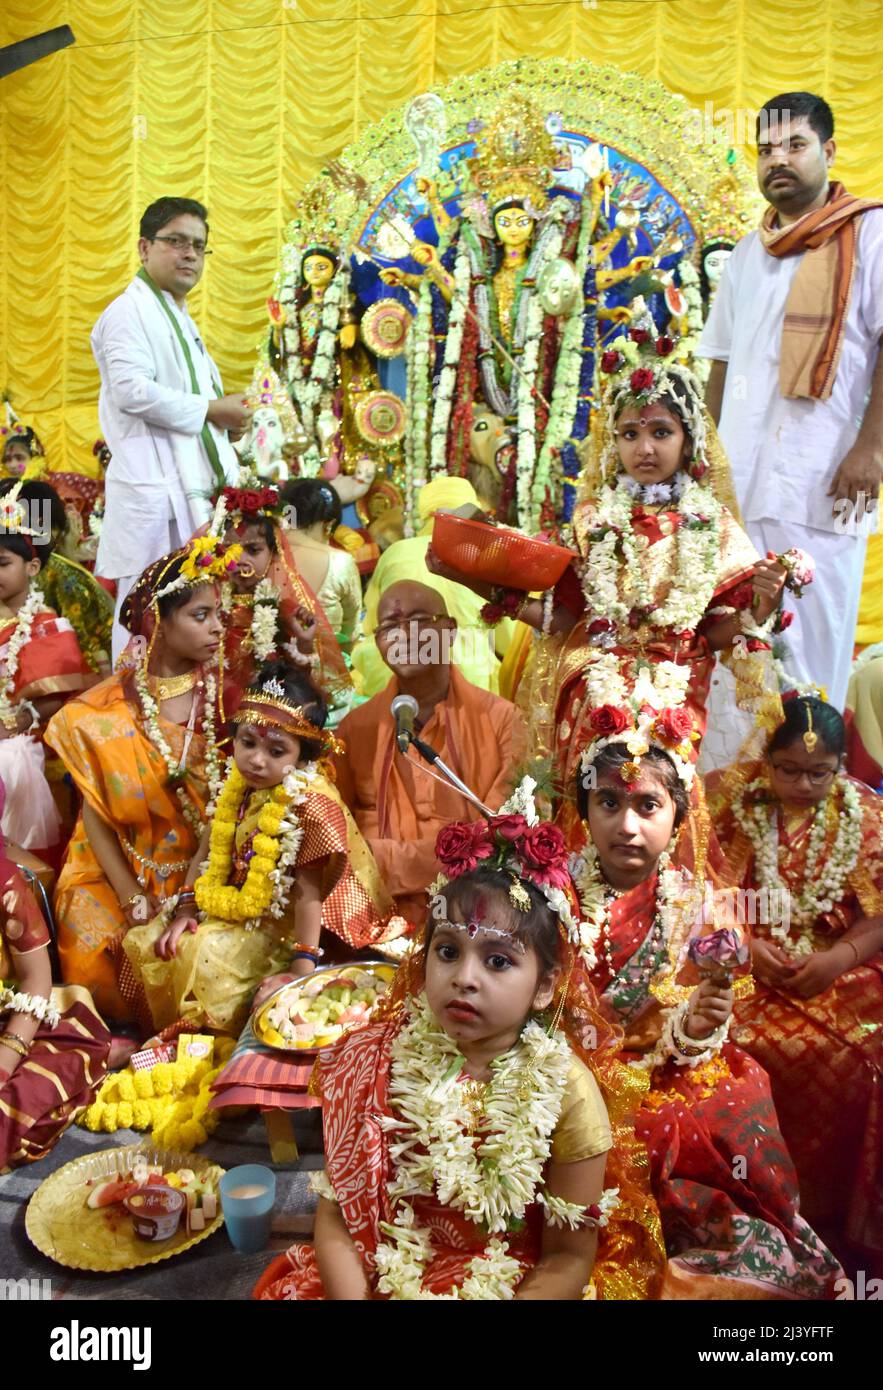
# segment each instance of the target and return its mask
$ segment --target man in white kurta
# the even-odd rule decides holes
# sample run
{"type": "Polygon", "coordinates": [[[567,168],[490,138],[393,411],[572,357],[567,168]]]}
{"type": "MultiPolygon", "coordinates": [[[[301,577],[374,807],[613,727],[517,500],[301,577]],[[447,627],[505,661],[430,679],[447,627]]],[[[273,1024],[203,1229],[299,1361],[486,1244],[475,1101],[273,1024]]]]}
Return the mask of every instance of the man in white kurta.
{"type": "MultiPolygon", "coordinates": [[[[883,210],[874,208],[864,212],[857,225],[855,269],[836,372],[828,399],[790,398],[780,392],[780,357],[786,301],[800,263],[814,251],[776,257],[767,251],[758,231],[739,241],[726,265],[699,347],[699,355],[715,359],[708,391],[709,406],[716,415],[715,380],[720,408],[720,433],[732,466],[735,487],[748,533],[762,555],[799,546],[816,560],[816,580],[800,599],[789,603],[796,616],[785,634],[785,669],[798,681],[823,685],[836,708],[843,708],[851,664],[868,531],[872,525],[880,473],[880,376],[878,350],[883,331],[883,210]]],[[[822,140],[807,120],[792,115],[790,140],[785,126],[781,142],[759,143],[758,176],[761,189],[778,212],[780,226],[795,223],[800,215],[825,203],[835,142],[822,140]],[[800,206],[799,195],[811,193],[813,179],[818,185],[814,202],[800,206]]],[[[712,695],[711,726],[719,703],[712,695]]]]}
{"type": "Polygon", "coordinates": [[[206,210],[192,200],[168,198],[151,205],[142,217],[139,251],[146,279],[137,278],[106,308],[92,331],[91,344],[101,377],[98,419],[112,455],[106,478],[105,511],[96,564],[97,573],[117,583],[117,602],[113,638],[114,660],[130,636],[118,623],[123,600],[144,568],[187,541],[211,517],[211,494],[236,477],[239,465],[226,431],[242,429],[248,414],[241,396],[222,396],[218,370],[206,350],[186,306],[186,296],[201,278],[206,252],[206,210]]]}

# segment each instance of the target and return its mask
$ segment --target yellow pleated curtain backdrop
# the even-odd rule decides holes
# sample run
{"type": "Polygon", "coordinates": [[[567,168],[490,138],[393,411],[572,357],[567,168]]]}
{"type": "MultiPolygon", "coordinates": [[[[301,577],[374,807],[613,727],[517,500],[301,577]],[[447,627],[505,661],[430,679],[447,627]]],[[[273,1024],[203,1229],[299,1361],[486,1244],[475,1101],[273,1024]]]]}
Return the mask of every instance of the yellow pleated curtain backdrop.
{"type": "MultiPolygon", "coordinates": [[[[878,137],[881,0],[579,0],[486,4],[476,0],[130,0],[2,0],[0,43],[6,44],[69,22],[77,45],[0,81],[0,380],[22,417],[38,429],[55,467],[81,467],[97,435],[97,374],[87,340],[93,322],[135,271],[138,216],[150,201],[167,192],[199,198],[209,206],[214,253],[190,305],[230,390],[244,387],[250,376],[282,235],[294,196],[305,181],[369,124],[409,97],[485,66],[521,56],[592,59],[656,77],[697,107],[751,112],[776,92],[801,88],[824,93],[837,114],[838,176],[855,193],[883,192],[883,152],[878,137]]],[[[883,639],[883,541],[872,541],[875,593],[866,584],[859,640],[883,639]]]]}

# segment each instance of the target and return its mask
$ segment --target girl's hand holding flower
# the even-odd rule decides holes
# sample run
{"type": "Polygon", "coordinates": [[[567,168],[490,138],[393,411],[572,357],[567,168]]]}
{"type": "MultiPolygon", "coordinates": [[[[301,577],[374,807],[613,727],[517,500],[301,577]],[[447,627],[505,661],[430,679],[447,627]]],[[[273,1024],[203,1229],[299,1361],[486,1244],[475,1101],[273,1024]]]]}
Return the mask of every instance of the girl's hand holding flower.
{"type": "Polygon", "coordinates": [[[685,1033],[689,1038],[700,1041],[725,1024],[732,1012],[734,1001],[734,993],[731,987],[718,985],[709,978],[704,980],[693,992],[684,1028],[685,1033]]]}
{"type": "Polygon", "coordinates": [[[155,955],[168,961],[175,957],[180,940],[185,932],[196,933],[198,926],[197,919],[192,915],[183,912],[177,916],[159,938],[154,946],[155,955]]]}
{"type": "Polygon", "coordinates": [[[770,552],[766,560],[757,561],[752,578],[752,582],[754,615],[758,621],[763,622],[770,616],[778,605],[788,571],[770,552]]]}

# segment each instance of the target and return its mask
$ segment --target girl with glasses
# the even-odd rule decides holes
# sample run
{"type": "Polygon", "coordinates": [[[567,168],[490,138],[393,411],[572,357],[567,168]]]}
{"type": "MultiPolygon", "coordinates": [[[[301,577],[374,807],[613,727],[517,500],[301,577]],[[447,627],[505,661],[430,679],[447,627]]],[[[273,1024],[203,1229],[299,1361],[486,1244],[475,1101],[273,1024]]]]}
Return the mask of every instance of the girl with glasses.
{"type": "Polygon", "coordinates": [[[764,762],[738,765],[708,779],[709,810],[736,883],[747,889],[784,892],[787,909],[775,924],[758,921],[752,925],[755,994],[736,1003],[734,1037],[768,1071],[783,1132],[798,1171],[804,1214],[843,1260],[860,1253],[883,1258],[883,1116],[878,1111],[883,1032],[883,803],[866,787],[841,771],[846,731],[840,713],[814,695],[786,698],[783,719],[771,736],[764,762]]]}

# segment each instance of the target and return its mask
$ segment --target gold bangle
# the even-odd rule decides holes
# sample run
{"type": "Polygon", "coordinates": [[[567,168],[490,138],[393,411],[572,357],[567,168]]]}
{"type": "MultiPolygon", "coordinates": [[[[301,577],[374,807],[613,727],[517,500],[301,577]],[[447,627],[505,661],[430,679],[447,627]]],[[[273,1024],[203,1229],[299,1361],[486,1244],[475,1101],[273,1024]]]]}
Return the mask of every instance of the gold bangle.
{"type": "Polygon", "coordinates": [[[0,1036],[0,1045],[5,1046],[23,1058],[27,1058],[30,1048],[14,1035],[12,1034],[4,1034],[0,1036]]]}
{"type": "Polygon", "coordinates": [[[849,940],[842,940],[839,944],[845,945],[853,951],[855,958],[854,963],[856,966],[860,964],[860,960],[858,948],[856,947],[855,943],[849,940]]]}

